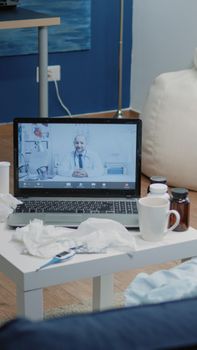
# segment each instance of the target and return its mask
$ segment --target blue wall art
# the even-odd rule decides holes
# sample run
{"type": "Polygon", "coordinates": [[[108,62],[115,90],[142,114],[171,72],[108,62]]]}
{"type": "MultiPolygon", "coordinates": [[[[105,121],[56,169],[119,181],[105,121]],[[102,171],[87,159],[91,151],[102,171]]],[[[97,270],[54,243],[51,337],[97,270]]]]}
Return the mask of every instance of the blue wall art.
{"type": "MultiPolygon", "coordinates": [[[[43,13],[48,14],[54,17],[60,17],[61,23],[60,25],[49,27],[49,52],[60,52],[73,51],[86,50],[90,49],[91,37],[91,0],[58,0],[54,1],[50,0],[20,0],[18,7],[22,7],[31,10],[43,13]]],[[[0,30],[0,56],[8,56],[29,54],[36,53],[38,49],[37,44],[37,28],[30,29],[22,28],[23,29],[7,30],[0,30]]]]}

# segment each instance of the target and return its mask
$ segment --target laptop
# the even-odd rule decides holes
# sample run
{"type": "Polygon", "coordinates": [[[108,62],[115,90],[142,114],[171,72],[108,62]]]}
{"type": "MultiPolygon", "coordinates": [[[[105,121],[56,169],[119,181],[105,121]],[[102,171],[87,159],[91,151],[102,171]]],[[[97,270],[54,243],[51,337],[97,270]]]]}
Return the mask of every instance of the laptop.
{"type": "Polygon", "coordinates": [[[9,226],[18,227],[26,225],[35,218],[43,220],[44,223],[58,226],[77,227],[83,221],[90,217],[111,219],[119,222],[128,228],[138,227],[137,201],[140,195],[141,161],[141,134],[142,130],[141,119],[83,118],[16,118],[14,122],[14,196],[23,201],[8,218],[7,222],[9,226]]]}

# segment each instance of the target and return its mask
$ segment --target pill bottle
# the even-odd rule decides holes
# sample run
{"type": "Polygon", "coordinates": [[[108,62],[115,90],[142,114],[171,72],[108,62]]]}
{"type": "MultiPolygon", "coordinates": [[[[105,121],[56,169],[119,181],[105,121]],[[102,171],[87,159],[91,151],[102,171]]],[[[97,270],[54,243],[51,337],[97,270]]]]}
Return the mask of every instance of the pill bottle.
{"type": "Polygon", "coordinates": [[[166,184],[158,183],[152,183],[154,184],[150,184],[149,189],[149,194],[148,192],[147,196],[156,197],[160,197],[165,198],[169,200],[170,200],[170,197],[168,193],[168,186],[166,184]]]}
{"type": "MultiPolygon", "coordinates": [[[[189,228],[190,214],[190,201],[188,197],[188,190],[184,188],[174,188],[171,190],[170,205],[170,209],[173,209],[178,211],[180,215],[180,222],[178,226],[173,230],[178,232],[185,231],[189,228]]],[[[174,223],[175,219],[173,215],[171,215],[170,218],[170,226],[174,223]]]]}
{"type": "Polygon", "coordinates": [[[151,176],[150,179],[150,184],[147,189],[147,193],[149,193],[150,189],[150,185],[155,183],[166,184],[167,186],[167,178],[164,176],[151,176]]]}

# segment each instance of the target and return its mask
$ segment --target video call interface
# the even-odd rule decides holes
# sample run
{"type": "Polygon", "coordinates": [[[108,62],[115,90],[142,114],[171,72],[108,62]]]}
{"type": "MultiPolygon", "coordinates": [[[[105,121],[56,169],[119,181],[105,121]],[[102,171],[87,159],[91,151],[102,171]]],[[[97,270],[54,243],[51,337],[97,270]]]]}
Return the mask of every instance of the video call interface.
{"type": "Polygon", "coordinates": [[[78,189],[131,189],[135,187],[136,175],[136,148],[137,126],[133,124],[78,124],[73,122],[72,124],[49,123],[49,124],[20,123],[18,126],[18,174],[19,188],[38,188],[53,189],[57,188],[78,189]]]}

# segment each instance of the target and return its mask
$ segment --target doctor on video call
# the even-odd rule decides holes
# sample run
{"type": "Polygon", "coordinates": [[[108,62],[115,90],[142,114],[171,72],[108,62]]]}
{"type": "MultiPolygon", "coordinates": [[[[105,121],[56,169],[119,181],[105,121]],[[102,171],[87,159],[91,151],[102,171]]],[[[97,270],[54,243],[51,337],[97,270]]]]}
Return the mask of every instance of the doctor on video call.
{"type": "Polygon", "coordinates": [[[64,176],[69,176],[82,178],[83,177],[94,177],[102,175],[104,171],[102,163],[98,155],[94,152],[88,150],[87,145],[87,141],[84,135],[76,135],[73,142],[74,146],[74,150],[70,154],[66,155],[65,160],[58,167],[58,174],[64,176]]]}

